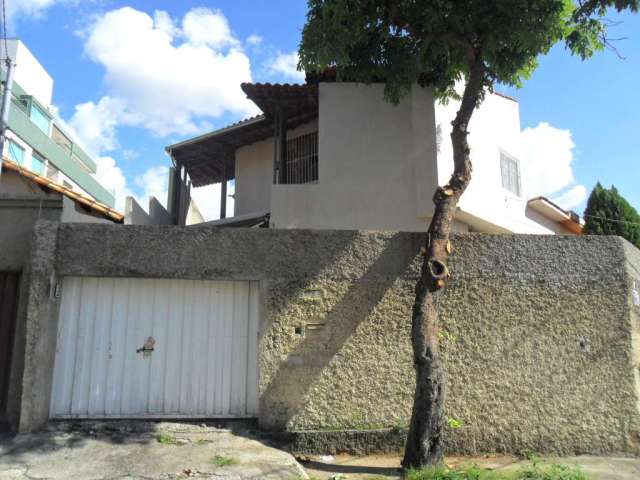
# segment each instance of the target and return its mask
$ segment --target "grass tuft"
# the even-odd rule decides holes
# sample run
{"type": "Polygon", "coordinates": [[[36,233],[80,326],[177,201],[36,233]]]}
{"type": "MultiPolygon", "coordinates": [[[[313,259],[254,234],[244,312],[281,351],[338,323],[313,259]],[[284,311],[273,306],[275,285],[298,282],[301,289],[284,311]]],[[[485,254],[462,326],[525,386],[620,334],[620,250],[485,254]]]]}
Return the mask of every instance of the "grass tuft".
{"type": "Polygon", "coordinates": [[[588,480],[588,477],[578,468],[555,464],[546,464],[534,461],[533,465],[521,469],[517,471],[506,472],[502,472],[474,467],[467,469],[458,470],[445,467],[430,467],[417,470],[412,470],[408,471],[405,477],[406,480],[588,480]]]}
{"type": "Polygon", "coordinates": [[[174,438],[172,436],[168,435],[161,434],[156,437],[157,441],[162,444],[165,445],[172,445],[176,443],[174,438]]]}
{"type": "Polygon", "coordinates": [[[212,461],[213,464],[219,467],[225,467],[234,465],[238,463],[238,460],[234,458],[230,457],[220,456],[215,456],[212,461]]]}

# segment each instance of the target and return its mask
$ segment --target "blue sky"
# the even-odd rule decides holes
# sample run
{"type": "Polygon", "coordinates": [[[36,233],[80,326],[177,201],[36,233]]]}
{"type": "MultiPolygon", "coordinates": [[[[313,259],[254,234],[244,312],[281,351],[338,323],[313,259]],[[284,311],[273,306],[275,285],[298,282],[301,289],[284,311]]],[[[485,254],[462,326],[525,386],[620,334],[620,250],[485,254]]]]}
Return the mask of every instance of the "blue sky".
{"type": "MultiPolygon", "coordinates": [[[[10,33],[22,39],[55,80],[54,101],[59,113],[99,161],[101,178],[108,188],[117,189],[119,198],[131,193],[141,199],[151,194],[164,199],[168,161],[164,146],[256,113],[254,107],[237,91],[239,81],[300,81],[293,67],[307,3],[302,0],[167,1],[63,0],[12,0],[10,33]]],[[[615,184],[631,203],[640,209],[640,170],[636,144],[640,128],[640,16],[611,16],[624,22],[612,29],[612,36],[629,38],[616,44],[625,60],[608,51],[583,64],[558,47],[540,61],[540,68],[521,90],[501,89],[519,100],[526,161],[532,166],[530,192],[545,194],[581,212],[586,194],[599,179],[605,185],[615,184]]],[[[195,197],[209,218],[217,211],[216,186],[195,197]]]]}

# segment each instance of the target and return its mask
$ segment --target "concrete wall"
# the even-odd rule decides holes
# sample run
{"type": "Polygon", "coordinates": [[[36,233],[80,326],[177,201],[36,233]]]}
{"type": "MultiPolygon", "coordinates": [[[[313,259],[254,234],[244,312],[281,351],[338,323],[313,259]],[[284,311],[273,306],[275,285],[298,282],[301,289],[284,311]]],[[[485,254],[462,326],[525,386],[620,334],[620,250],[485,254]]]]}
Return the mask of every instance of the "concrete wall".
{"type": "MultiPolygon", "coordinates": [[[[412,292],[419,270],[419,233],[194,228],[58,224],[43,222],[36,228],[36,251],[47,253],[31,260],[34,276],[30,286],[26,363],[21,427],[26,430],[39,426],[47,417],[55,341],[56,309],[44,287],[50,279],[65,275],[240,280],[260,280],[263,301],[260,331],[260,422],[263,427],[289,430],[370,429],[407,424],[414,382],[409,339],[412,292]]],[[[462,422],[461,428],[447,432],[449,450],[461,452],[534,450],[561,453],[640,453],[640,398],[638,374],[638,307],[633,305],[633,271],[640,272],[640,253],[619,238],[485,235],[461,235],[454,237],[453,277],[441,300],[442,348],[448,374],[447,415],[462,422]]]]}
{"type": "Polygon", "coordinates": [[[172,224],[172,219],[170,214],[164,207],[154,196],[149,197],[148,214],[133,197],[126,197],[125,202],[125,218],[124,223],[127,225],[168,225],[172,224]]]}
{"type": "Polygon", "coordinates": [[[321,83],[319,94],[319,180],[317,184],[297,185],[275,185],[271,187],[272,224],[277,228],[373,229],[425,230],[432,211],[432,196],[437,184],[434,100],[431,90],[415,87],[409,97],[395,107],[383,99],[383,86],[346,83],[321,83]]]}

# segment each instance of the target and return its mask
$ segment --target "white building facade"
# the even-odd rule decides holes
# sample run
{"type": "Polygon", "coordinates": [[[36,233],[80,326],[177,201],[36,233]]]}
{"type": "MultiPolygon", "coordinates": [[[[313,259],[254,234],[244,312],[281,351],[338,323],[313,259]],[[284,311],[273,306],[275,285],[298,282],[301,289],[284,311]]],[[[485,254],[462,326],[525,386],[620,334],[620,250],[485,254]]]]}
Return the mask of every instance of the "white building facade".
{"type": "MultiPolygon", "coordinates": [[[[247,218],[261,218],[268,214],[270,228],[346,229],[421,231],[427,230],[434,207],[432,199],[437,186],[446,184],[453,170],[452,146],[450,138],[451,124],[457,109],[456,101],[445,106],[436,102],[432,90],[415,86],[409,95],[396,106],[384,100],[382,84],[365,85],[354,83],[320,82],[302,85],[243,84],[244,92],[265,112],[263,116],[167,148],[177,168],[185,170],[195,186],[221,181],[223,169],[225,180],[235,180],[235,217],[244,224],[247,218]]],[[[498,94],[488,94],[486,100],[475,113],[469,128],[473,165],[472,180],[460,203],[455,222],[455,230],[503,233],[574,234],[580,231],[579,220],[541,197],[533,204],[527,200],[536,192],[526,192],[519,147],[520,125],[518,103],[512,99],[498,94]]],[[[233,219],[224,219],[220,225],[233,225],[233,219]]]]}

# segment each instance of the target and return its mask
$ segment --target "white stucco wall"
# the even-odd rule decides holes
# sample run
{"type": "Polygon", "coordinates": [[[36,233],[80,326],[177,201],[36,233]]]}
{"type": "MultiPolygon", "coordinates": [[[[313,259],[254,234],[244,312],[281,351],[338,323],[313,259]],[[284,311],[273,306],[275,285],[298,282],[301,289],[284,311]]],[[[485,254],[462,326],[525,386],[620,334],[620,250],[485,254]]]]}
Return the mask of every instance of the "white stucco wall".
{"type": "Polygon", "coordinates": [[[348,83],[321,83],[319,91],[319,179],[317,184],[271,186],[271,223],[276,228],[371,229],[416,231],[425,230],[432,211],[431,197],[437,183],[434,100],[431,90],[415,87],[408,98],[395,107],[383,99],[383,85],[367,85],[348,83]]]}
{"type": "MultiPolygon", "coordinates": [[[[53,79],[24,44],[19,40],[13,39],[7,41],[9,54],[16,64],[14,75],[14,81],[18,83],[28,94],[33,96],[45,107],[50,107],[52,101],[53,85],[53,79]]],[[[3,43],[0,47],[1,58],[5,58],[5,52],[3,43]]]]}
{"type": "MultiPolygon", "coordinates": [[[[519,106],[516,101],[496,94],[488,94],[485,100],[473,116],[469,128],[470,133],[469,138],[473,168],[472,180],[459,205],[462,211],[458,218],[471,225],[472,230],[497,232],[532,233],[556,233],[559,228],[552,221],[539,223],[525,214],[528,199],[536,195],[536,192],[527,192],[525,180],[527,173],[522,162],[520,162],[521,188],[521,195],[518,196],[503,188],[501,172],[500,153],[502,151],[517,159],[521,159],[519,106]]],[[[439,141],[438,156],[438,177],[440,186],[446,184],[453,170],[452,146],[450,137],[451,123],[459,106],[459,102],[451,102],[447,105],[437,104],[435,109],[439,141]]]]}

